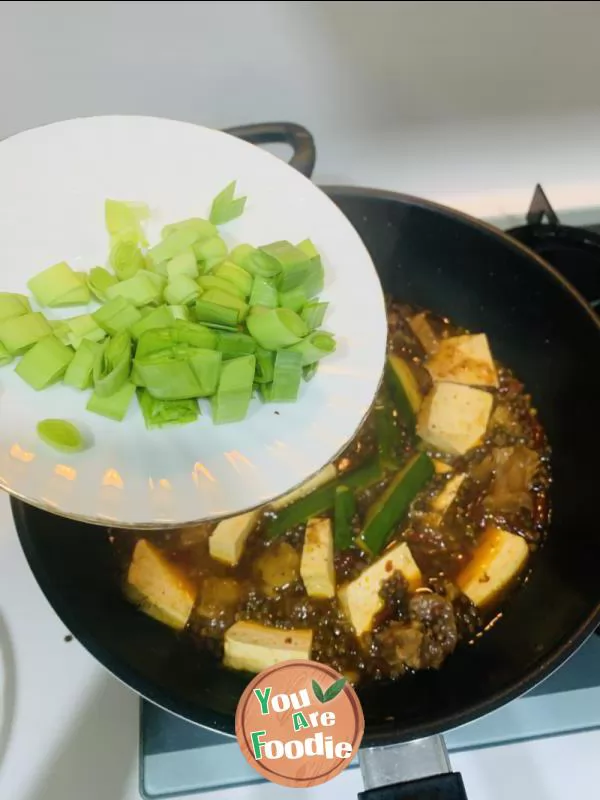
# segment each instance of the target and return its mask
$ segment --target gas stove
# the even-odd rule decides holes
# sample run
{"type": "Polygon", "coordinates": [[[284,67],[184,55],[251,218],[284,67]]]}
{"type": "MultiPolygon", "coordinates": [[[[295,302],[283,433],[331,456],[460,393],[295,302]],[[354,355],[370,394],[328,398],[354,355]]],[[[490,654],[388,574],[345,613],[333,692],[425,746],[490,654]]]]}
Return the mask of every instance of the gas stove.
{"type": "MultiPolygon", "coordinates": [[[[585,730],[600,727],[600,636],[595,634],[563,666],[530,692],[489,715],[447,733],[445,739],[450,752],[585,730]]],[[[143,797],[153,800],[256,783],[261,780],[244,759],[235,740],[192,725],[142,700],[140,723],[140,790],[143,797]]],[[[600,206],[557,214],[543,189],[539,184],[535,189],[530,208],[524,218],[494,218],[487,221],[506,231],[551,263],[572,283],[595,309],[600,310],[600,206]]]]}

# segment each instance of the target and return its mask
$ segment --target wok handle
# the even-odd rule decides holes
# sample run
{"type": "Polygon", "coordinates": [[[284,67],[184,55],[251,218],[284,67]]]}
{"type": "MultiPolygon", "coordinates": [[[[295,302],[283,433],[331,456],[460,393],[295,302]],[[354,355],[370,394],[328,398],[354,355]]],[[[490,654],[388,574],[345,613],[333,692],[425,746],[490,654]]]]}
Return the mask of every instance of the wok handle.
{"type": "Polygon", "coordinates": [[[358,796],[359,800],[468,800],[460,773],[446,773],[410,781],[383,786],[361,792],[358,796]]]}
{"type": "Polygon", "coordinates": [[[316,158],[316,149],[314,140],[310,132],[302,126],[291,122],[273,122],[244,125],[226,129],[225,132],[256,145],[275,143],[286,143],[293,149],[293,154],[288,164],[310,179],[314,169],[316,158]]]}

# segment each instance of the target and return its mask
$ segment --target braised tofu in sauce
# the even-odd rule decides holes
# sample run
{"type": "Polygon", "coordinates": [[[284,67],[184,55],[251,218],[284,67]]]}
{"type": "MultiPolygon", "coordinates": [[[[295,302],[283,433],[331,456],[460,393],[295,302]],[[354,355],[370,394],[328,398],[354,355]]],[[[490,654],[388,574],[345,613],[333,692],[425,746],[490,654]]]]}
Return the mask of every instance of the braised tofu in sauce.
{"type": "Polygon", "coordinates": [[[173,532],[136,534],[129,547],[116,547],[125,569],[125,591],[144,611],[177,627],[190,642],[220,658],[228,668],[253,670],[290,658],[310,658],[329,664],[353,681],[400,677],[415,670],[439,668],[461,642],[468,642],[489,621],[533,564],[529,557],[542,542],[549,518],[550,450],[529,394],[508,368],[496,362],[484,331],[467,332],[423,310],[389,303],[389,356],[385,378],[372,410],[359,433],[336,460],[309,483],[263,509],[228,520],[173,532]],[[336,488],[344,485],[345,502],[336,502],[336,488]],[[147,551],[153,556],[147,567],[139,556],[147,551]]]}

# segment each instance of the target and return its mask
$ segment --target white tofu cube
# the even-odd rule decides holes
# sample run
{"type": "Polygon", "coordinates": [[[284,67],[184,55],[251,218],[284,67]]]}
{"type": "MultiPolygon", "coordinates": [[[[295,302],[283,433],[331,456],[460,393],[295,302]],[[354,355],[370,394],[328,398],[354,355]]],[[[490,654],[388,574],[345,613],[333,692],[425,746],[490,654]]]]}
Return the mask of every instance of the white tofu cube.
{"type": "Polygon", "coordinates": [[[426,361],[425,365],[434,382],[446,381],[475,386],[498,387],[498,376],[491,354],[486,334],[463,335],[441,340],[437,351],[426,361]]]}
{"type": "Polygon", "coordinates": [[[313,518],[307,523],[300,567],[300,573],[308,595],[317,598],[331,598],[335,596],[336,586],[334,563],[334,556],[333,535],[331,521],[327,519],[313,518]]]}
{"type": "Polygon", "coordinates": [[[238,621],[226,631],[224,639],[224,664],[230,668],[255,672],[259,672],[278,663],[295,659],[309,660],[311,655],[312,641],[312,630],[285,630],[268,627],[251,621],[238,621]]]}
{"type": "Polygon", "coordinates": [[[236,565],[240,560],[246,541],[256,522],[259,514],[258,509],[220,521],[209,538],[209,552],[212,558],[232,566],[236,565]]]}
{"type": "Polygon", "coordinates": [[[493,405],[493,398],[489,392],[458,384],[442,382],[435,385],[425,399],[418,416],[417,427],[418,435],[427,443],[438,450],[456,455],[462,455],[481,441],[485,434],[493,405]]]}
{"type": "Polygon", "coordinates": [[[462,592],[470,598],[473,603],[479,607],[487,606],[500,597],[522,570],[528,560],[529,550],[526,540],[520,536],[495,527],[490,527],[482,535],[472,559],[458,576],[457,583],[462,592]]]}
{"type": "Polygon", "coordinates": [[[383,601],[379,594],[385,581],[392,577],[395,572],[400,572],[407,582],[410,591],[414,591],[422,585],[422,575],[406,543],[401,543],[388,550],[375,562],[368,567],[355,579],[341,588],[338,594],[341,606],[345,615],[354,628],[356,634],[360,636],[371,628],[375,616],[383,608],[383,601]]]}

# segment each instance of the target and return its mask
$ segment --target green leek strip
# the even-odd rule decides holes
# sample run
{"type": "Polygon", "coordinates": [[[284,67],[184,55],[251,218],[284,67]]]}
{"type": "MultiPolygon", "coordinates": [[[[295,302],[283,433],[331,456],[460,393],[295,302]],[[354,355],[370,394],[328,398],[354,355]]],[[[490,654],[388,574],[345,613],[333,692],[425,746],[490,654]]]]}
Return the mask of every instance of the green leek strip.
{"type": "Polygon", "coordinates": [[[46,419],[39,422],[36,429],[38,435],[44,442],[58,451],[70,453],[75,452],[79,452],[85,448],[85,442],[82,435],[76,426],[66,420],[56,419],[46,419]]]}
{"type": "Polygon", "coordinates": [[[376,436],[380,461],[385,469],[389,470],[398,468],[398,460],[396,453],[400,444],[400,433],[395,423],[395,419],[393,415],[394,407],[384,386],[382,390],[382,396],[376,400],[373,412],[375,423],[376,436]]]}
{"type": "Polygon", "coordinates": [[[34,389],[41,390],[54,383],[62,377],[74,355],[74,351],[69,347],[63,344],[55,337],[50,335],[38,341],[23,357],[15,369],[17,374],[34,389]]]}
{"type": "Polygon", "coordinates": [[[267,402],[295,402],[298,397],[302,375],[302,355],[285,350],[281,350],[276,353],[274,365],[273,383],[264,385],[263,394],[267,402]]]}
{"type": "Polygon", "coordinates": [[[314,331],[299,342],[289,347],[290,351],[301,354],[303,366],[308,366],[316,362],[322,358],[332,353],[336,350],[336,344],[335,339],[332,334],[324,331],[314,331]]]}
{"type": "Polygon", "coordinates": [[[306,305],[308,298],[303,286],[299,286],[285,292],[278,292],[279,305],[282,307],[288,308],[298,313],[306,305]]]}
{"type": "Polygon", "coordinates": [[[109,255],[109,263],[119,280],[126,280],[132,278],[139,270],[144,269],[146,264],[144,256],[137,243],[127,238],[123,238],[117,237],[112,244],[109,255]]]}
{"type": "Polygon", "coordinates": [[[298,343],[308,332],[305,322],[294,312],[289,309],[278,308],[249,316],[246,323],[250,333],[260,346],[268,350],[277,350],[298,343]]]}
{"type": "Polygon", "coordinates": [[[63,261],[42,271],[28,281],[27,286],[40,306],[57,307],[63,304],[64,298],[73,292],[82,292],[82,285],[79,276],[63,261]]]}
{"type": "Polygon", "coordinates": [[[278,293],[272,281],[257,274],[254,278],[252,288],[248,302],[251,307],[260,306],[267,308],[275,308],[278,304],[278,293]]]}
{"type": "Polygon", "coordinates": [[[139,340],[143,333],[152,329],[161,328],[167,328],[175,324],[175,320],[171,308],[167,306],[160,306],[151,310],[148,314],[144,316],[129,329],[132,337],[139,340]]]}
{"type": "Polygon", "coordinates": [[[216,225],[224,224],[240,216],[243,212],[247,197],[234,198],[236,186],[236,181],[232,181],[213,200],[210,213],[210,222],[216,225]]]}
{"type": "MultiPolygon", "coordinates": [[[[91,314],[83,314],[64,321],[67,329],[65,344],[70,344],[73,348],[78,349],[83,341],[86,340],[97,342],[101,341],[106,337],[106,333],[103,329],[99,327],[96,321],[91,314]]],[[[54,329],[54,334],[63,342],[62,336],[54,329]]]]}
{"type": "Polygon", "coordinates": [[[414,455],[394,477],[383,493],[372,504],[368,510],[363,528],[357,542],[361,548],[373,555],[378,555],[384,548],[391,534],[404,518],[408,512],[411,504],[417,495],[425,486],[435,473],[433,463],[426,453],[421,452],[414,455]]]}
{"type": "Polygon", "coordinates": [[[29,313],[31,313],[31,307],[28,298],[22,294],[4,293],[0,293],[0,321],[2,321],[29,313]]]}
{"type": "Polygon", "coordinates": [[[206,302],[212,303],[223,307],[233,309],[237,311],[237,321],[243,320],[248,311],[248,305],[242,300],[234,295],[219,289],[208,289],[203,295],[201,299],[206,302]]]}
{"type": "Polygon", "coordinates": [[[310,365],[303,368],[303,381],[307,382],[311,381],[317,373],[318,369],[319,362],[317,361],[310,365]]]}
{"type": "Polygon", "coordinates": [[[307,238],[298,244],[297,248],[310,258],[313,258],[319,256],[318,251],[315,246],[310,239],[307,238]]]}
{"type": "Polygon", "coordinates": [[[219,332],[217,342],[217,350],[222,353],[224,358],[228,358],[237,357],[243,355],[251,355],[255,353],[256,349],[256,343],[252,337],[247,334],[236,332],[219,332]]]}
{"type": "Polygon", "coordinates": [[[256,363],[255,382],[259,384],[270,384],[273,380],[274,371],[275,353],[260,347],[256,347],[256,363]]]}
{"type": "Polygon", "coordinates": [[[187,227],[175,230],[167,236],[158,244],[148,250],[148,259],[150,264],[154,266],[170,260],[192,247],[198,238],[197,232],[192,228],[187,227]]]}
{"type": "Polygon", "coordinates": [[[4,366],[12,362],[13,357],[5,347],[0,342],[0,366],[4,366]]]}
{"type": "Polygon", "coordinates": [[[64,376],[64,383],[77,389],[82,390],[91,388],[93,384],[93,368],[97,358],[101,356],[103,348],[103,344],[84,339],[81,343],[74,356],[68,366],[64,376]]]}
{"type": "Polygon", "coordinates": [[[178,305],[169,305],[168,308],[174,320],[191,321],[191,315],[190,308],[187,306],[176,304],[178,305]]]}
{"type": "Polygon", "coordinates": [[[203,291],[207,291],[211,289],[217,289],[232,294],[242,300],[244,300],[244,296],[240,289],[229,281],[224,278],[220,277],[212,273],[210,274],[201,276],[198,280],[198,284],[203,291]]]}
{"type": "Polygon", "coordinates": [[[224,240],[218,236],[201,240],[196,242],[192,248],[198,263],[202,265],[205,271],[209,270],[224,261],[228,253],[228,249],[224,240]]]}
{"type": "Polygon", "coordinates": [[[341,551],[350,548],[354,542],[354,536],[353,523],[356,512],[356,504],[354,494],[349,487],[345,485],[341,485],[336,487],[334,498],[334,546],[336,550],[341,551]]]}
{"type": "Polygon", "coordinates": [[[123,297],[136,307],[141,307],[153,303],[159,302],[161,298],[161,289],[154,279],[157,277],[144,270],[139,270],[134,276],[123,280],[108,288],[106,292],[106,296],[108,300],[112,300],[118,297],[123,297]]]}
{"type": "Polygon", "coordinates": [[[310,331],[317,329],[322,324],[329,304],[326,302],[311,301],[304,306],[301,312],[301,317],[305,322],[310,331]]]}
{"type": "Polygon", "coordinates": [[[118,279],[103,267],[93,267],[90,271],[87,281],[88,286],[93,295],[101,302],[107,301],[107,290],[118,282],[118,279]]]}
{"type": "Polygon", "coordinates": [[[105,226],[111,237],[127,236],[131,240],[143,246],[147,245],[141,223],[150,217],[150,209],[145,203],[122,201],[107,199],[105,203],[105,226]]]}
{"type": "Polygon", "coordinates": [[[173,305],[189,305],[195,301],[202,292],[195,280],[185,275],[180,275],[169,281],[164,291],[164,298],[167,303],[173,305]]]}
{"type": "Polygon", "coordinates": [[[197,237],[196,241],[209,238],[218,237],[218,231],[216,226],[207,220],[202,218],[191,218],[173,223],[164,226],[161,232],[161,238],[165,239],[174,232],[183,229],[190,229],[194,231],[197,237]]]}
{"type": "Polygon", "coordinates": [[[414,428],[416,421],[416,417],[423,399],[417,380],[408,362],[395,354],[388,354],[384,377],[394,404],[404,423],[410,428],[414,428]]]}
{"type": "Polygon", "coordinates": [[[266,531],[268,537],[273,538],[300,524],[305,523],[312,517],[325,513],[334,507],[335,499],[335,493],[337,486],[344,485],[357,494],[379,482],[384,476],[379,462],[376,458],[351,471],[345,473],[309,494],[304,496],[287,506],[274,517],[267,522],[266,531]]]}
{"type": "Polygon", "coordinates": [[[98,325],[111,335],[115,335],[120,332],[129,329],[142,318],[141,313],[127,300],[123,297],[117,297],[112,300],[108,301],[105,305],[92,314],[98,325]]]}
{"type": "Polygon", "coordinates": [[[136,390],[135,385],[127,381],[119,390],[109,397],[101,397],[95,391],[91,396],[87,404],[86,409],[92,412],[112,419],[116,421],[123,421],[136,390]]]}
{"type": "Polygon", "coordinates": [[[108,397],[114,394],[128,381],[131,369],[131,340],[127,332],[121,332],[108,342],[98,354],[93,366],[93,377],[95,393],[98,397],[108,397]]]}
{"type": "Polygon", "coordinates": [[[256,360],[253,354],[229,360],[223,363],[218,388],[211,400],[213,422],[217,424],[235,422],[243,420],[247,413],[252,394],[256,360]]]}
{"type": "Polygon", "coordinates": [[[180,425],[194,422],[198,416],[198,405],[195,399],[169,401],[156,399],[146,390],[142,388],[137,394],[140,407],[144,418],[145,424],[148,429],[158,428],[175,424],[180,425]]]}
{"type": "Polygon", "coordinates": [[[253,283],[253,278],[251,274],[241,267],[229,261],[225,261],[214,269],[214,275],[227,281],[238,289],[242,297],[247,298],[251,294],[253,283]]]}
{"type": "Polygon", "coordinates": [[[185,276],[192,279],[197,279],[199,274],[198,267],[193,249],[189,248],[167,262],[166,269],[169,282],[181,276],[185,276]]]}
{"type": "Polygon", "coordinates": [[[52,334],[52,329],[48,322],[40,312],[34,312],[0,322],[0,341],[11,355],[20,355],[41,339],[52,334]]]}

